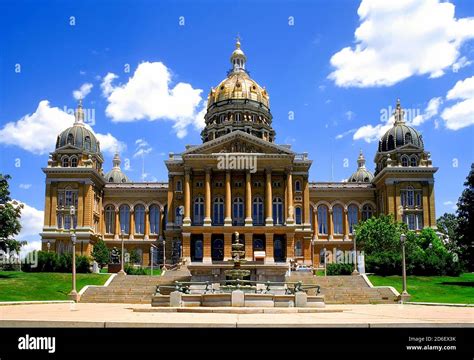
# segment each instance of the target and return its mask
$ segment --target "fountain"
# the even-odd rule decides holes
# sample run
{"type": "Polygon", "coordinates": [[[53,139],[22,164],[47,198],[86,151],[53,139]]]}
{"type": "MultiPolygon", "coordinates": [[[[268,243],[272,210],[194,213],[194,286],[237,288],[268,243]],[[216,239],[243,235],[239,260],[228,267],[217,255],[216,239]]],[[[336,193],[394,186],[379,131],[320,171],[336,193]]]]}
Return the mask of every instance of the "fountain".
{"type": "Polygon", "coordinates": [[[232,259],[230,260],[233,264],[233,268],[229,270],[224,271],[226,278],[225,285],[220,286],[221,289],[226,292],[231,292],[234,290],[251,291],[255,291],[256,287],[251,285],[250,282],[244,279],[250,277],[250,270],[246,270],[241,268],[241,264],[246,262],[245,258],[244,244],[239,243],[239,233],[235,231],[234,236],[235,238],[232,244],[232,249],[231,251],[232,259]]]}

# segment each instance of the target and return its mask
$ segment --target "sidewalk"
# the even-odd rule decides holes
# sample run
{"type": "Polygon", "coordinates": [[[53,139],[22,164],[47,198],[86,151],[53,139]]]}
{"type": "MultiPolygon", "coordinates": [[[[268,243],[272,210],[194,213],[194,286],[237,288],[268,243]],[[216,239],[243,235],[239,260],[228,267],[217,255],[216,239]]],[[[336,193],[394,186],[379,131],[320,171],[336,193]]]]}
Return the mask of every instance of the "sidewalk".
{"type": "Polygon", "coordinates": [[[150,305],[123,304],[63,303],[53,304],[15,305],[0,306],[0,327],[184,327],[291,327],[386,327],[415,326],[430,327],[435,326],[474,327],[474,309],[444,306],[402,305],[393,304],[373,305],[327,305],[325,309],[344,310],[340,312],[302,313],[270,313],[248,314],[222,313],[194,313],[133,311],[133,309],[151,309],[150,305]]]}

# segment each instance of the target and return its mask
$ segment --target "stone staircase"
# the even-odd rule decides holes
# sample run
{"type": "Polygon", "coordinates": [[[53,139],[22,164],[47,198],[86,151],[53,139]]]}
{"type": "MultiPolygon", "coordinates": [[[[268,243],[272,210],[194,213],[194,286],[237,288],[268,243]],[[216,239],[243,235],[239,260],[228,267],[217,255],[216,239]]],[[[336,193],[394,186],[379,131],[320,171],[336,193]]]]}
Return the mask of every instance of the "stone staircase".
{"type": "Polygon", "coordinates": [[[152,297],[155,293],[157,285],[170,285],[177,281],[189,281],[192,277],[186,267],[181,267],[180,269],[166,272],[163,276],[116,275],[107,287],[89,287],[82,295],[80,301],[90,303],[122,303],[145,304],[150,304],[152,297]]]}
{"type": "MultiPolygon", "coordinates": [[[[350,275],[346,276],[307,276],[311,274],[298,274],[294,272],[285,280],[292,282],[301,281],[305,284],[315,284],[321,286],[321,295],[325,295],[325,304],[366,304],[397,303],[398,299],[397,295],[392,292],[388,287],[370,287],[362,276],[354,276],[350,275]]],[[[315,290],[309,290],[308,293],[310,295],[314,294],[315,290]]]]}

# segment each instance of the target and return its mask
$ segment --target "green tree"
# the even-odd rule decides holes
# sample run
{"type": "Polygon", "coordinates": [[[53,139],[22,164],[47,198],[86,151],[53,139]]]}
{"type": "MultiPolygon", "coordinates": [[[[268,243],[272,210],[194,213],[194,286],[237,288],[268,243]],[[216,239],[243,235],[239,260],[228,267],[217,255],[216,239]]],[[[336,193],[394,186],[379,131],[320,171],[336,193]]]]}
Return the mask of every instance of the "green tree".
{"type": "Polygon", "coordinates": [[[446,247],[449,251],[459,253],[457,234],[458,228],[458,220],[455,214],[450,213],[446,213],[437,219],[437,225],[438,231],[445,235],[448,239],[446,247]]]}
{"type": "Polygon", "coordinates": [[[463,262],[469,271],[474,271],[474,247],[473,243],[474,229],[474,162],[471,166],[471,169],[464,185],[466,187],[458,201],[457,206],[458,206],[457,213],[458,222],[457,235],[457,242],[460,248],[459,254],[461,262],[463,262]]]}
{"type": "Polygon", "coordinates": [[[109,263],[110,256],[108,248],[102,238],[94,244],[92,255],[93,259],[97,262],[100,268],[109,263]]]}
{"type": "Polygon", "coordinates": [[[20,233],[21,227],[20,221],[23,205],[11,200],[8,181],[11,177],[7,175],[0,174],[0,250],[6,251],[8,249],[11,251],[19,252],[22,245],[26,244],[26,241],[19,242],[13,238],[20,233]]]}
{"type": "Polygon", "coordinates": [[[133,264],[137,264],[140,263],[141,259],[139,254],[137,250],[138,249],[132,249],[129,254],[129,263],[133,264]]]}

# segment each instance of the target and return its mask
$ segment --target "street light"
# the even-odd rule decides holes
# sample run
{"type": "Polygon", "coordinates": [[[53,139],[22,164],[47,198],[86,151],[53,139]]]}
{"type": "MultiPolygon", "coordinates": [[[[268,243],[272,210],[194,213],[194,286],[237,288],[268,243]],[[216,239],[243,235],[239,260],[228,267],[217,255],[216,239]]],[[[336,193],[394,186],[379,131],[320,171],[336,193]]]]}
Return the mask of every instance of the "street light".
{"type": "Polygon", "coordinates": [[[352,273],[352,275],[359,275],[357,261],[357,257],[356,240],[356,236],[357,235],[353,234],[353,238],[354,258],[354,269],[352,273]]]}
{"type": "Polygon", "coordinates": [[[402,293],[400,297],[400,299],[402,303],[407,300],[409,300],[410,296],[407,291],[406,278],[406,269],[405,252],[405,248],[406,236],[403,232],[400,236],[400,240],[402,248],[402,268],[403,284],[403,288],[402,293]]]}
{"type": "Polygon", "coordinates": [[[124,228],[121,228],[121,269],[119,272],[120,275],[126,275],[125,271],[124,270],[124,235],[125,233],[124,228]]]}
{"type": "Polygon", "coordinates": [[[163,270],[167,269],[166,268],[166,242],[164,238],[163,239],[163,270]]]}
{"type": "Polygon", "coordinates": [[[79,296],[76,290],[76,258],[75,260],[76,245],[77,237],[75,231],[75,224],[74,220],[75,212],[75,208],[72,204],[70,207],[70,217],[71,226],[70,231],[71,241],[73,246],[72,253],[72,290],[69,294],[69,296],[72,300],[76,302],[79,300],[79,296]]]}
{"type": "Polygon", "coordinates": [[[310,241],[311,247],[311,266],[314,271],[314,246],[316,239],[316,234],[313,238],[312,237],[310,241]]]}
{"type": "Polygon", "coordinates": [[[153,276],[153,249],[157,247],[156,246],[152,244],[150,246],[150,256],[151,262],[150,260],[151,268],[151,276],[153,276]]]}

